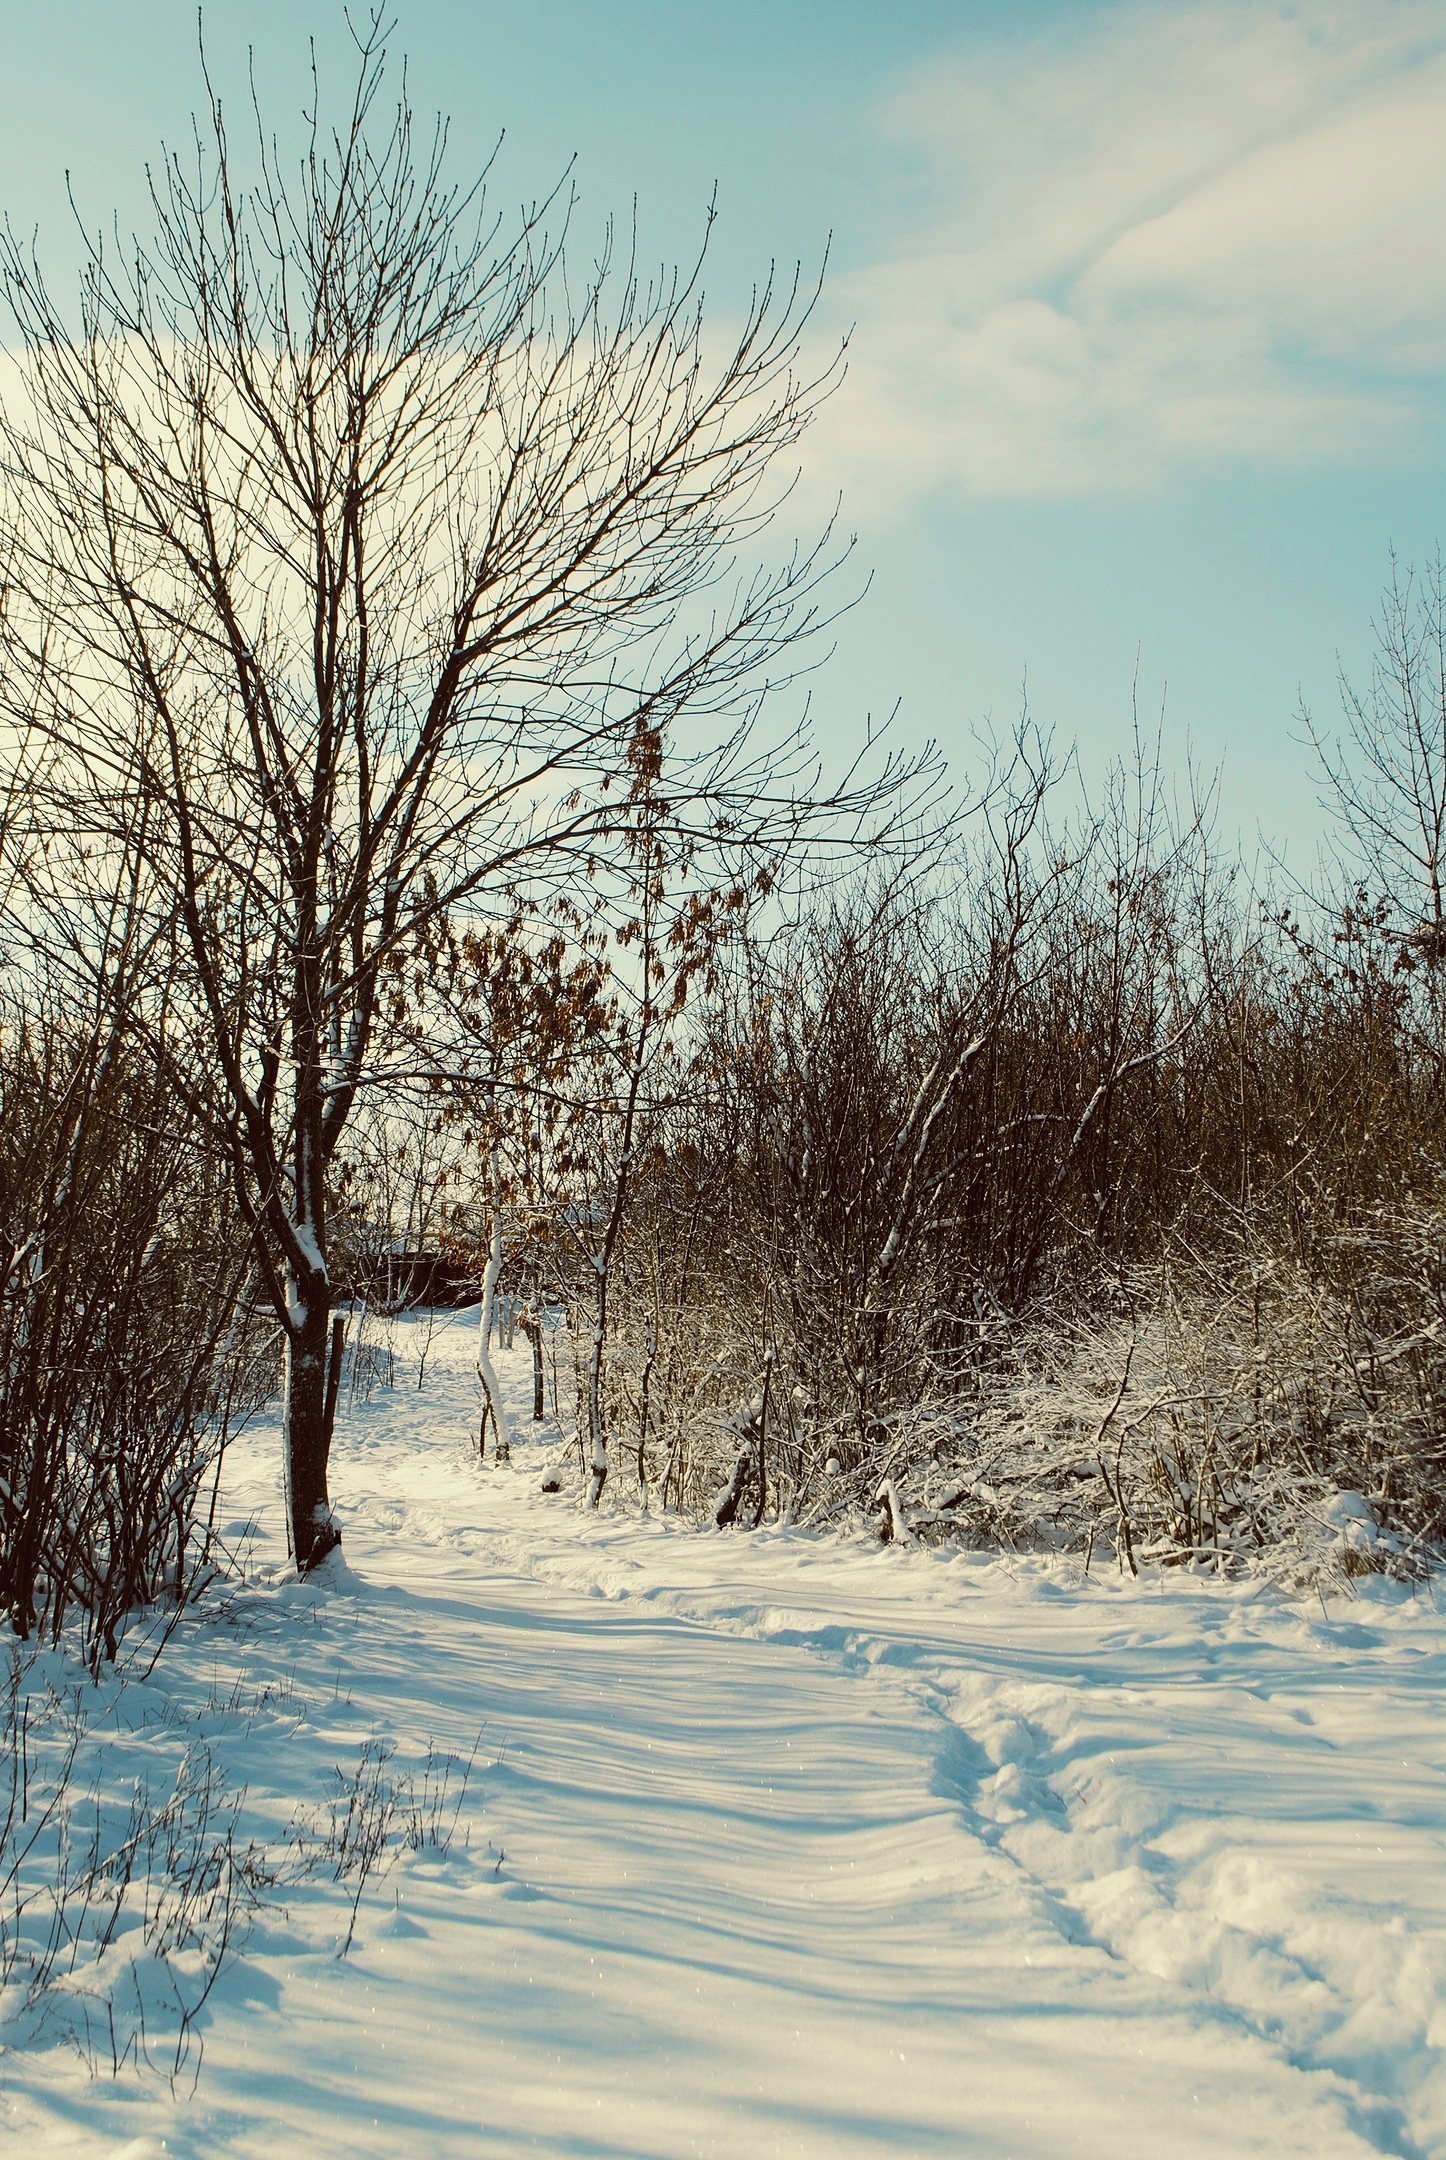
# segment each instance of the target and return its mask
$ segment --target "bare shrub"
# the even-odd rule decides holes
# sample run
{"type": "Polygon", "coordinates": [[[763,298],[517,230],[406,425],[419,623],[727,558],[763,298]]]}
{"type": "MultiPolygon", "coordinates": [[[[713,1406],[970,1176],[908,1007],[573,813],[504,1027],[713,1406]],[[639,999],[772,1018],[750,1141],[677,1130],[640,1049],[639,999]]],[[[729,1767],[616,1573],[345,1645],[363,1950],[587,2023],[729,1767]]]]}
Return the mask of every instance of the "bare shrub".
{"type": "Polygon", "coordinates": [[[71,2044],[91,2066],[117,2073],[126,2065],[159,2070],[174,2083],[190,2063],[198,2073],[201,2051],[197,2020],[229,1956],[238,1948],[270,1875],[259,1849],[240,1841],[236,1824],[246,1793],[228,1788],[219,1765],[202,1742],[186,1744],[170,1791],[158,1799],[143,1778],[123,1796],[106,1788],[101,1760],[85,1778],[79,1768],[90,1760],[88,1713],[79,1690],[60,1692],[17,1650],[11,1653],[4,1700],[0,1766],[0,2013],[11,2036],[71,2044]]]}
{"type": "Polygon", "coordinates": [[[211,1491],[232,1424],[267,1390],[267,1351],[246,1320],[246,1248],[221,1166],[208,1159],[200,1122],[186,1115],[152,1054],[136,1040],[122,997],[87,1014],[76,995],[33,973],[0,1004],[0,1120],[8,1138],[0,1156],[0,1605],[21,1638],[43,1631],[57,1642],[68,1620],[78,1616],[91,1669],[114,1654],[127,1613],[164,1596],[183,1602],[211,1568],[208,1522],[211,1491]]]}
{"type": "Polygon", "coordinates": [[[346,1958],[354,1940],[361,1902],[369,1883],[384,1878],[403,1850],[428,1851],[444,1857],[450,1852],[480,1745],[480,1736],[464,1759],[429,1746],[420,1772],[394,1769],[395,1742],[374,1733],[362,1745],[354,1768],[333,1767],[329,1792],[320,1807],[301,1812],[292,1823],[290,1878],[299,1882],[321,1874],[348,1888],[350,1899],[346,1928],[336,1954],[346,1958]]]}

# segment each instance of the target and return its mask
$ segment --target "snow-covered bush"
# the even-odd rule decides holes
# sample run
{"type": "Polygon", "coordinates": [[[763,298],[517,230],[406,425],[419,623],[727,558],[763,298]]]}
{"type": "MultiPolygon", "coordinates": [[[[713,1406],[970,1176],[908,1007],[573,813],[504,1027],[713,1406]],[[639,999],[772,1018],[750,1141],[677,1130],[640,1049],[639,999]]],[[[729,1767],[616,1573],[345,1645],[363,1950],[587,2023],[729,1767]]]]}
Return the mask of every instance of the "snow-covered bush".
{"type": "Polygon", "coordinates": [[[1446,1342],[1442,1342],[1446,1217],[1404,1207],[1376,1210],[1335,1234],[1309,1264],[1253,1235],[1209,1256],[1177,1249],[1159,1266],[1099,1278],[1095,1298],[1008,1332],[968,1393],[926,1401],[900,1426],[893,1470],[923,1534],[1108,1557],[1131,1569],[1144,1561],[1261,1567],[1297,1581],[1370,1572],[1419,1573],[1436,1557],[1443,1535],[1443,1449],[1446,1445],[1446,1342]]]}

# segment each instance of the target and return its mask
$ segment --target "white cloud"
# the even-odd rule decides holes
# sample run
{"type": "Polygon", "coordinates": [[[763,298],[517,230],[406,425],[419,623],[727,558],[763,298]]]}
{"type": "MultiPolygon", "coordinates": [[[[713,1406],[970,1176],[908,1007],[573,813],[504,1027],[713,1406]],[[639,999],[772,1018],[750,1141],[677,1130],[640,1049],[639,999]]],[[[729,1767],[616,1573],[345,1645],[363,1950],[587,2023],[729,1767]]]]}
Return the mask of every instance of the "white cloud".
{"type": "Polygon", "coordinates": [[[1446,5],[1434,0],[1280,6],[1209,0],[1177,9],[1131,5],[968,54],[908,85],[880,115],[885,135],[918,165],[929,213],[889,259],[842,279],[834,298],[857,322],[849,382],[821,420],[812,468],[861,507],[882,507],[944,482],[981,495],[1056,492],[1149,484],[1178,465],[1247,457],[1308,465],[1405,456],[1438,419],[1446,348],[1446,5]]]}

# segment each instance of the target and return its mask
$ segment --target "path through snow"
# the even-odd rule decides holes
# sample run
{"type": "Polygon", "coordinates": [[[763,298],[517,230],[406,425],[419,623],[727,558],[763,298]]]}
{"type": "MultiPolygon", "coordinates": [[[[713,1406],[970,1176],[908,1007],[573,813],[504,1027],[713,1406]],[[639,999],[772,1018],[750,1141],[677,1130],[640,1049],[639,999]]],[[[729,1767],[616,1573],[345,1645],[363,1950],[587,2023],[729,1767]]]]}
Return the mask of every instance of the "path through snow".
{"type": "MultiPolygon", "coordinates": [[[[340,1903],[317,1892],[269,1908],[205,2014],[205,2055],[194,2097],[154,2079],[85,2082],[59,2053],[0,2058],[0,2119],[30,2153],[210,2156],[536,2154],[618,2160],[1008,2156],[1446,2154],[1445,1736],[1439,1714],[1446,1632],[1431,1603],[1391,1590],[1305,1609],[1263,1590],[1183,1578],[1084,1578],[1073,1566],[774,1533],[703,1533],[671,1517],[591,1516],[538,1490],[544,1443],[522,1444],[510,1472],[475,1466],[471,1327],[456,1323],[430,1344],[427,1389],[400,1388],[347,1417],[334,1469],[348,1565],[331,1587],[255,1585],[217,1621],[186,1625],[149,1680],[129,1680],[115,1705],[130,1746],[158,1744],[178,1700],[248,1791],[247,1827],[279,1845],[295,1804],[378,1731],[415,1763],[430,1742],[465,1753],[483,1728],[475,1801],[449,1857],[408,1854],[365,1900],[350,1956],[336,1958],[340,1903]]],[[[261,1518],[260,1562],[277,1565],[274,1435],[238,1448],[227,1506],[261,1518]]]]}

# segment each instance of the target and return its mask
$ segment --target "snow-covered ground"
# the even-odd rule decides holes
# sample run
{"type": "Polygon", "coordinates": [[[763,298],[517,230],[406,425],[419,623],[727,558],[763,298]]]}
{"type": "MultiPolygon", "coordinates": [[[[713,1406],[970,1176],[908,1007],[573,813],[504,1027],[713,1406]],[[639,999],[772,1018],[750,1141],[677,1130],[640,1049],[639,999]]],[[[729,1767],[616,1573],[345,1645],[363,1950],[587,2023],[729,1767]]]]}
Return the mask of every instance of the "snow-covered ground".
{"type": "MultiPolygon", "coordinates": [[[[450,1850],[406,1850],[366,1888],[346,1958],[347,1886],[281,1882],[200,2017],[200,2075],[87,2078],[62,2048],[0,2055],[0,2120],[17,2152],[194,2156],[539,2154],[612,2160],[940,2155],[1446,2155],[1445,1626],[1431,1599],[1373,1583],[1357,1599],[1294,1605],[1269,1589],[1173,1575],[1126,1581],[1065,1563],[883,1548],[866,1539],[699,1530],[673,1517],[581,1512],[575,1487],[549,1499],[538,1488],[557,1436],[521,1441],[511,1471],[476,1467],[472,1329],[463,1318],[434,1337],[420,1393],[402,1360],[398,1387],[344,1416],[333,1475],[347,1563],[324,1589],[283,1580],[274,1434],[259,1432],[235,1452],[226,1520],[258,1518],[257,1579],[222,1612],[185,1622],[152,1673],[106,1685],[115,1777],[199,1734],[247,1792],[241,1828],[278,1851],[298,1806],[317,1805],[378,1734],[419,1774],[429,1745],[478,1760],[450,1850]]],[[[502,1364],[521,1404],[525,1349],[502,1364]]]]}

